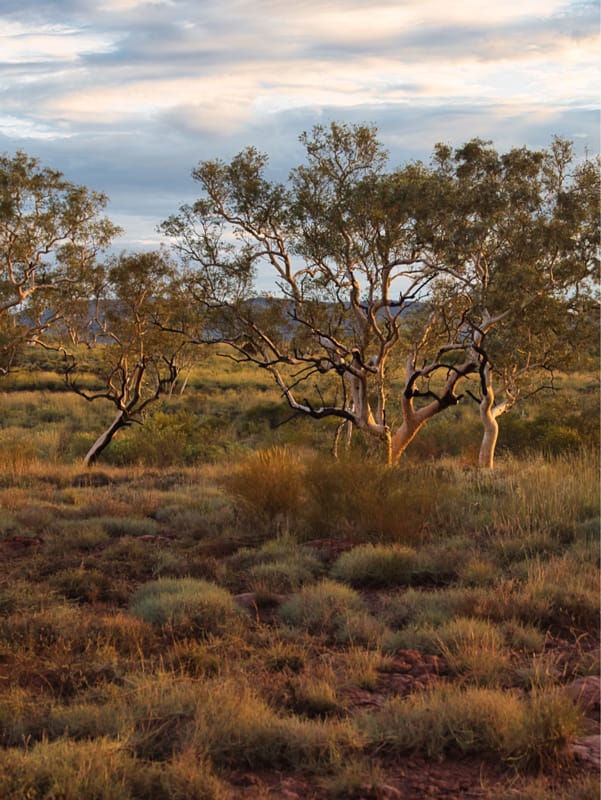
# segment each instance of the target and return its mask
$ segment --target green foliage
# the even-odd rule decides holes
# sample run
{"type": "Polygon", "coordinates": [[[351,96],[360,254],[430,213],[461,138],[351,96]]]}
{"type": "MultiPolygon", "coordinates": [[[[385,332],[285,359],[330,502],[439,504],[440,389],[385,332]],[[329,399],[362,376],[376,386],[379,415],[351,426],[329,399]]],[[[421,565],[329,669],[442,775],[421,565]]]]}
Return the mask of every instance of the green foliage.
{"type": "Polygon", "coordinates": [[[344,762],[360,745],[360,737],[349,723],[311,721],[276,714],[249,689],[226,683],[205,686],[201,688],[191,743],[201,752],[206,752],[216,765],[238,768],[242,765],[248,768],[288,768],[296,771],[311,772],[330,770],[344,762]]]}
{"type": "MultiPolygon", "coordinates": [[[[409,497],[413,482],[424,496],[420,541],[373,541],[371,523],[348,532],[349,518],[328,538],[311,541],[316,508],[307,500],[288,518],[289,533],[276,532],[262,513],[234,511],[222,481],[235,463],[156,469],[106,467],[83,474],[77,466],[31,460],[0,476],[0,746],[0,784],[15,797],[104,797],[230,800],[240,794],[234,773],[267,770],[272,791],[283,793],[287,778],[302,772],[315,795],[352,797],[398,785],[395,764],[404,753],[428,758],[465,753],[506,766],[488,789],[509,800],[512,781],[537,800],[560,780],[566,800],[590,789],[574,769],[572,785],[566,779],[573,739],[590,731],[564,686],[576,677],[598,675],[598,474],[596,456],[579,453],[554,459],[512,460],[487,477],[445,461],[388,470],[409,497]],[[230,593],[251,591],[257,595],[235,601],[230,593]],[[528,778],[532,768],[543,771],[540,782],[528,778]],[[251,614],[237,605],[255,599],[251,614]]],[[[308,499],[313,457],[299,454],[304,497],[308,499]]],[[[362,463],[367,482],[371,461],[362,463]]]]}
{"type": "Polygon", "coordinates": [[[378,714],[362,716],[360,725],[372,747],[396,753],[409,752],[417,749],[432,757],[455,751],[485,754],[522,767],[531,766],[542,767],[557,766],[567,760],[565,745],[583,730],[583,719],[577,708],[559,691],[533,695],[523,700],[518,694],[493,689],[473,688],[462,690],[449,687],[442,687],[404,700],[393,698],[378,714]]]}
{"type": "Polygon", "coordinates": [[[115,538],[127,536],[152,536],[157,535],[160,529],[159,525],[155,520],[147,518],[125,517],[98,517],[96,521],[111,538],[115,538]]]}
{"type": "Polygon", "coordinates": [[[151,797],[157,800],[182,800],[193,797],[199,800],[227,800],[228,795],[222,783],[214,774],[206,761],[179,757],[163,765],[154,765],[138,761],[128,753],[121,743],[101,738],[92,741],[75,742],[70,740],[37,743],[28,751],[13,749],[5,751],[0,762],[0,780],[6,800],[19,800],[24,797],[39,800],[82,800],[130,800],[143,797],[151,797]]]}
{"type": "Polygon", "coordinates": [[[144,584],[134,593],[130,603],[130,610],[133,615],[153,624],[166,627],[178,634],[205,635],[223,633],[229,630],[238,628],[242,620],[243,612],[228,592],[221,587],[206,581],[187,578],[164,578],[144,584]]]}
{"type": "Polygon", "coordinates": [[[313,552],[297,543],[294,539],[285,536],[267,542],[258,548],[241,548],[227,560],[228,581],[241,589],[249,587],[256,591],[286,593],[298,590],[303,585],[310,582],[323,571],[323,565],[313,552]]]}
{"type": "Polygon", "coordinates": [[[343,533],[345,537],[394,542],[410,545],[419,543],[423,538],[422,528],[436,498],[437,489],[434,483],[426,473],[405,471],[401,468],[391,469],[373,459],[366,462],[360,459],[347,457],[336,462],[323,458],[315,459],[309,463],[305,480],[308,504],[304,512],[307,516],[310,530],[316,535],[339,535],[343,533]],[[407,481],[411,486],[411,491],[406,490],[407,481]]]}
{"type": "Polygon", "coordinates": [[[322,580],[321,582],[305,587],[296,594],[284,602],[279,611],[279,617],[285,624],[314,634],[322,634],[344,643],[353,644],[374,644],[381,638],[385,629],[368,611],[364,601],[355,590],[330,580],[322,580]]]}
{"type": "Polygon", "coordinates": [[[369,588],[386,588],[409,583],[417,563],[417,554],[414,549],[400,545],[372,545],[368,544],[356,547],[340,556],[333,566],[331,574],[334,579],[347,583],[356,588],[364,587],[369,588]]]}

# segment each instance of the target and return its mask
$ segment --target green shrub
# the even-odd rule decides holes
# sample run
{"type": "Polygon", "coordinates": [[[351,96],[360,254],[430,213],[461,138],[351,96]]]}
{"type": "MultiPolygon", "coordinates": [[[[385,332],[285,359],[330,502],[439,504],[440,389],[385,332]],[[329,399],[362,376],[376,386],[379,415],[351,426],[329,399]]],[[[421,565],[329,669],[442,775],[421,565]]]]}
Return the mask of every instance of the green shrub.
{"type": "Polygon", "coordinates": [[[232,584],[240,589],[249,588],[258,591],[285,593],[298,590],[301,586],[311,581],[323,571],[323,564],[312,551],[300,545],[293,539],[287,536],[283,536],[277,539],[268,541],[259,548],[243,547],[227,560],[228,585],[232,584]]]}
{"type": "Polygon", "coordinates": [[[329,680],[320,679],[310,676],[302,675],[290,681],[289,685],[290,703],[292,710],[296,713],[311,718],[324,718],[341,715],[344,711],[336,693],[336,689],[329,680]]]}
{"type": "Polygon", "coordinates": [[[27,740],[35,740],[41,738],[46,729],[50,705],[50,701],[41,698],[22,688],[13,686],[9,688],[4,688],[0,696],[0,746],[7,747],[20,745],[27,740]]]}
{"type": "Polygon", "coordinates": [[[538,624],[544,628],[555,625],[564,628],[575,628],[582,631],[595,630],[598,626],[600,610],[600,602],[597,567],[590,563],[583,562],[569,554],[543,561],[538,558],[525,561],[520,571],[516,570],[517,575],[525,573],[526,580],[516,593],[515,600],[516,615],[525,622],[538,624]]]}
{"type": "Polygon", "coordinates": [[[509,668],[510,662],[502,633],[495,625],[487,621],[473,618],[455,618],[436,627],[429,625],[408,627],[388,636],[384,646],[387,652],[393,652],[398,649],[416,649],[424,653],[441,655],[456,674],[463,675],[471,681],[479,683],[495,684],[509,668]]]}
{"type": "Polygon", "coordinates": [[[416,551],[412,548],[396,544],[390,545],[381,545],[365,544],[354,548],[342,554],[333,565],[331,572],[332,577],[336,580],[347,583],[356,588],[364,587],[371,588],[386,588],[409,583],[417,560],[416,551]]]}
{"type": "Polygon", "coordinates": [[[81,564],[78,568],[60,570],[53,575],[50,580],[50,585],[54,587],[67,599],[82,602],[112,602],[118,604],[126,602],[129,593],[126,585],[97,569],[85,567],[81,564]]]}
{"type": "Polygon", "coordinates": [[[424,531],[437,501],[438,487],[430,475],[413,471],[410,476],[401,468],[390,468],[377,461],[357,458],[346,458],[336,461],[322,457],[309,462],[305,478],[308,501],[303,511],[311,531],[318,536],[341,536],[359,541],[397,542],[410,545],[420,543],[424,537],[424,531]],[[409,484],[412,491],[406,491],[409,484]]]}
{"type": "Polygon", "coordinates": [[[583,731],[583,717],[566,695],[554,689],[523,699],[518,694],[496,689],[473,688],[463,689],[444,686],[419,694],[413,695],[406,699],[394,698],[387,702],[381,712],[360,717],[359,725],[371,746],[379,750],[398,753],[420,751],[431,757],[455,751],[499,758],[520,768],[558,766],[566,762],[566,745],[583,731]]]}
{"type": "Polygon", "coordinates": [[[62,739],[52,742],[41,742],[26,750],[6,750],[0,759],[0,782],[5,800],[21,800],[28,798],[39,800],[127,800],[151,797],[155,800],[227,800],[230,796],[205,759],[194,758],[192,754],[183,754],[164,764],[143,763],[131,756],[119,742],[103,738],[93,741],[74,741],[62,739]]]}
{"type": "Polygon", "coordinates": [[[350,723],[306,720],[277,714],[251,690],[229,683],[209,685],[204,684],[200,689],[197,709],[191,741],[198,751],[206,753],[217,766],[233,768],[284,768],[305,772],[320,772],[339,766],[360,747],[360,739],[350,723]]]}
{"type": "Polygon", "coordinates": [[[125,517],[105,517],[97,518],[95,521],[100,524],[109,536],[115,538],[129,536],[136,537],[144,535],[157,535],[160,530],[160,526],[155,520],[148,518],[138,518],[131,516],[125,517]]]}
{"type": "Polygon", "coordinates": [[[180,634],[200,635],[219,634],[239,627],[243,616],[243,611],[226,590],[210,582],[188,578],[165,578],[143,584],[135,593],[130,604],[130,611],[133,615],[153,624],[167,627],[180,634]]]}
{"type": "Polygon", "coordinates": [[[324,580],[316,584],[305,587],[297,594],[290,598],[280,607],[279,616],[284,623],[293,627],[304,629],[310,633],[324,633],[330,635],[335,635],[350,613],[365,613],[367,609],[363,600],[355,590],[330,580],[324,580]]]}

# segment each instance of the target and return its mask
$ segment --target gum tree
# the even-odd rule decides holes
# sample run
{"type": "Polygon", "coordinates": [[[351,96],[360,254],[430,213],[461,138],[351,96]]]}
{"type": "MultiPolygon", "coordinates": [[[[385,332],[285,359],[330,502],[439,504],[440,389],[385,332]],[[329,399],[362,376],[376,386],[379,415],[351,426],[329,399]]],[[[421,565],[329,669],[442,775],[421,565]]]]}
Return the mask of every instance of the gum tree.
{"type": "Polygon", "coordinates": [[[66,180],[60,172],[41,165],[39,161],[20,151],[13,156],[0,154],[0,372],[6,373],[13,364],[20,345],[40,341],[41,336],[61,315],[61,296],[63,292],[73,295],[92,267],[99,253],[104,250],[120,230],[102,215],[107,202],[106,196],[66,180]]]}
{"type": "Polygon", "coordinates": [[[192,174],[202,189],[201,198],[161,225],[186,263],[190,300],[213,320],[202,340],[230,343],[237,358],[269,371],[292,409],[318,419],[335,417],[383,448],[388,463],[394,463],[430,418],[456,404],[476,379],[480,383],[479,401],[484,430],[481,465],[492,466],[498,416],[534,388],[523,389],[525,380],[538,379],[562,359],[572,320],[581,318],[578,306],[595,267],[594,173],[587,167],[575,168],[569,144],[558,140],[545,152],[519,148],[500,155],[487,143],[476,139],[456,150],[439,144],[429,165],[413,163],[391,170],[373,127],[333,124],[302,135],[306,161],[291,172],[286,185],[268,180],[268,158],[249,147],[229,162],[202,161],[192,174]],[[252,284],[258,271],[269,271],[278,290],[271,298],[257,298],[252,284]],[[550,338],[542,320],[552,307],[557,326],[550,338]],[[495,402],[493,385],[502,381],[504,396],[495,402]]]}
{"type": "Polygon", "coordinates": [[[422,211],[433,203],[431,173],[421,163],[386,172],[387,156],[371,127],[333,124],[328,128],[318,126],[300,138],[306,150],[306,163],[293,170],[286,185],[267,180],[267,157],[248,147],[228,164],[218,161],[204,161],[192,173],[202,190],[202,196],[193,206],[185,206],[161,226],[187,264],[190,297],[214,323],[209,340],[229,343],[239,359],[269,371],[292,409],[316,419],[333,417],[364,433],[369,441],[382,447],[389,463],[397,458],[427,419],[458,401],[458,383],[477,367],[472,353],[466,353],[459,326],[462,310],[452,297],[445,307],[434,307],[432,289],[440,274],[440,267],[425,246],[423,234],[432,221],[422,211]],[[388,413],[391,379],[401,359],[406,368],[403,403],[404,421],[394,433],[388,413]],[[253,280],[258,270],[269,269],[279,292],[271,298],[253,298],[253,280]],[[442,375],[437,394],[431,378],[442,375]]]}
{"type": "Polygon", "coordinates": [[[597,335],[596,307],[599,259],[599,163],[594,161],[576,162],[571,144],[557,138],[547,150],[535,151],[520,147],[501,155],[487,142],[475,140],[454,151],[439,145],[436,156],[438,185],[447,189],[441,193],[442,218],[438,236],[429,243],[439,260],[445,264],[446,280],[454,294],[466,297],[465,329],[478,356],[480,385],[478,400],[483,433],[479,459],[480,467],[493,468],[500,417],[520,402],[542,390],[553,389],[556,371],[575,367],[597,335]]]}
{"type": "Polygon", "coordinates": [[[88,299],[72,304],[65,320],[65,328],[71,343],[80,347],[72,349],[67,361],[66,378],[69,387],[90,402],[99,400],[114,405],[115,415],[110,424],[95,441],[84,458],[85,466],[93,463],[108,446],[119,431],[133,424],[142,424],[149,406],[173,389],[182,369],[188,365],[185,340],[180,336],[165,331],[158,324],[159,319],[173,326],[180,324],[185,311],[179,290],[177,272],[173,264],[160,252],[147,252],[121,256],[98,268],[94,274],[95,282],[88,299]],[[99,388],[91,390],[82,387],[81,372],[95,376],[99,388]]]}

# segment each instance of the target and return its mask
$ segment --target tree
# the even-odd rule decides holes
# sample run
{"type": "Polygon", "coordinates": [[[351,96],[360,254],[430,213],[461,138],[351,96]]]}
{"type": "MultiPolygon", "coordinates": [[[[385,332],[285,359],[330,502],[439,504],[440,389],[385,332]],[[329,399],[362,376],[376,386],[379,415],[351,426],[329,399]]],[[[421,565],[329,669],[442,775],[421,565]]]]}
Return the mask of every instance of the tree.
{"type": "MultiPolygon", "coordinates": [[[[78,377],[84,359],[80,350],[70,353],[67,363],[66,379],[70,388],[88,401],[104,400],[116,407],[116,414],[108,428],[101,433],[84,458],[85,466],[93,463],[111,442],[118,431],[135,423],[142,424],[148,406],[173,388],[182,369],[186,364],[186,340],[161,328],[158,321],[174,325],[179,323],[182,310],[175,267],[162,253],[156,251],[122,256],[95,270],[95,287],[85,300],[71,306],[69,315],[65,317],[66,329],[72,342],[96,349],[97,357],[93,370],[102,387],[96,391],[84,390],[78,377]]],[[[85,364],[86,373],[91,367],[85,364]]]]}
{"type": "Polygon", "coordinates": [[[0,357],[0,372],[8,372],[22,343],[40,342],[40,337],[61,315],[60,300],[63,290],[72,295],[100,253],[120,230],[101,214],[107,203],[105,195],[67,181],[60,172],[41,166],[38,160],[18,151],[14,156],[0,155],[0,357]]]}
{"type": "Polygon", "coordinates": [[[547,150],[535,151],[517,147],[504,154],[497,153],[488,142],[475,140],[454,151],[439,145],[436,155],[437,174],[441,188],[439,207],[443,209],[439,234],[428,243],[438,260],[445,264],[447,291],[466,298],[465,327],[479,361],[480,391],[479,403],[483,429],[479,461],[481,467],[493,468],[499,418],[515,405],[543,389],[553,389],[556,370],[575,366],[597,334],[596,307],[599,259],[599,163],[592,161],[576,163],[571,143],[556,138],[547,150]],[[495,383],[501,388],[495,397],[495,383]]]}
{"type": "Polygon", "coordinates": [[[581,297],[595,263],[594,180],[586,168],[567,177],[572,158],[568,144],[557,140],[548,151],[534,152],[522,147],[500,156],[489,144],[475,139],[457,150],[437,145],[431,164],[413,163],[387,171],[387,158],[372,127],[333,124],[302,135],[306,162],[292,171],[286,185],[267,180],[268,158],[249,147],[229,162],[204,161],[192,172],[202,191],[201,199],[164,222],[161,230],[171,237],[187,268],[190,299],[212,319],[210,342],[229,342],[238,358],[270,371],[292,409],[318,419],[333,417],[363,432],[369,440],[382,445],[389,463],[396,461],[427,421],[459,401],[471,378],[479,379],[481,411],[485,429],[482,464],[494,453],[490,431],[503,406],[494,403],[492,384],[504,376],[505,408],[510,405],[512,388],[549,366],[548,352],[558,356],[568,336],[568,309],[579,315],[574,299],[581,297]],[[258,270],[270,269],[280,296],[260,299],[253,296],[253,282],[258,270]],[[552,343],[540,330],[543,304],[562,322],[552,343]]]}
{"type": "Polygon", "coordinates": [[[191,297],[209,316],[219,314],[210,341],[229,342],[239,358],[269,371],[293,410],[318,419],[333,417],[349,424],[383,446],[388,462],[399,456],[427,419],[457,402],[456,387],[476,366],[472,353],[457,364],[457,354],[466,351],[457,323],[448,309],[433,308],[431,286],[439,274],[439,265],[430,260],[419,235],[424,208],[431,204],[433,187],[429,170],[419,163],[385,173],[386,156],[371,127],[333,124],[328,128],[320,126],[302,137],[308,162],[292,171],[287,187],[266,179],[267,158],[250,147],[229,162],[205,161],[192,172],[204,194],[193,206],[185,206],[161,226],[187,264],[191,297]],[[405,420],[393,436],[387,414],[391,376],[400,350],[407,365],[404,392],[405,420]],[[269,267],[280,291],[280,298],[252,299],[255,271],[269,267]],[[430,380],[441,372],[445,375],[440,392],[435,395],[430,380]]]}

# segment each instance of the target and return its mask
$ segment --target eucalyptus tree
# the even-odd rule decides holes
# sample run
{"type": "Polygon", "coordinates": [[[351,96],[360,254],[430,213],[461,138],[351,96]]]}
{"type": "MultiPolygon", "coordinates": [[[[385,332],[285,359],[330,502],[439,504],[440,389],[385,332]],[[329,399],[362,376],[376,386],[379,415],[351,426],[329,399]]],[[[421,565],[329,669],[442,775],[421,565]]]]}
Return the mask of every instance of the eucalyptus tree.
{"type": "Polygon", "coordinates": [[[149,406],[173,388],[183,368],[188,365],[186,341],[182,336],[164,330],[158,322],[173,327],[179,325],[186,312],[179,289],[176,268],[162,252],[154,251],[124,255],[96,268],[88,298],[72,303],[65,317],[65,328],[74,347],[67,358],[66,379],[69,387],[88,401],[104,401],[114,406],[116,413],[111,423],[98,437],[84,458],[86,466],[94,462],[110,443],[118,431],[133,424],[142,424],[149,406]],[[94,374],[97,388],[89,389],[82,385],[82,374],[94,374]],[[92,360],[88,354],[90,348],[94,351],[92,360]]]}
{"type": "Polygon", "coordinates": [[[190,298],[211,322],[200,339],[230,343],[238,360],[249,361],[270,372],[292,409],[318,419],[333,417],[358,429],[383,447],[388,462],[396,461],[431,417],[456,404],[477,380],[484,431],[481,465],[492,466],[499,415],[537,386],[532,382],[562,362],[583,296],[588,298],[597,262],[598,214],[595,199],[595,168],[575,165],[569,144],[558,139],[544,152],[518,148],[501,155],[488,143],[475,139],[456,150],[439,144],[429,165],[419,162],[392,169],[373,127],[332,124],[301,136],[306,155],[304,163],[293,170],[285,184],[268,180],[268,157],[249,147],[229,162],[202,161],[192,173],[202,190],[201,198],[164,222],[161,230],[171,237],[187,268],[190,298]],[[256,298],[255,276],[266,270],[277,288],[272,298],[256,298]],[[502,381],[504,396],[495,404],[494,382],[502,381]],[[552,313],[555,324],[549,329],[545,316],[552,313]]]}
{"type": "Polygon", "coordinates": [[[458,323],[462,310],[455,300],[435,308],[431,289],[441,274],[422,241],[423,211],[435,201],[430,171],[420,163],[386,172],[387,157],[372,127],[333,124],[329,127],[318,126],[300,138],[306,150],[306,162],[292,171],[286,185],[267,179],[268,157],[249,147],[229,162],[202,161],[192,174],[203,190],[201,199],[164,222],[161,230],[172,238],[187,267],[190,297],[203,311],[206,328],[202,339],[229,343],[240,361],[249,361],[269,371],[292,409],[316,419],[334,417],[355,427],[384,450],[388,462],[399,456],[425,420],[458,401],[458,382],[477,367],[473,354],[458,358],[466,350],[458,323]],[[388,413],[391,379],[401,360],[406,373],[403,391],[404,419],[395,433],[388,413]],[[261,269],[270,271],[278,296],[259,299],[254,294],[253,280],[261,269]],[[432,376],[444,373],[438,393],[434,395],[432,376]]]}
{"type": "Polygon", "coordinates": [[[599,161],[576,162],[570,142],[556,138],[548,149],[535,151],[520,147],[501,155],[487,142],[475,140],[456,150],[441,146],[436,149],[436,181],[441,188],[439,207],[442,211],[436,236],[428,243],[436,257],[444,265],[446,286],[457,296],[463,295],[466,309],[464,325],[479,362],[479,402],[483,431],[479,465],[493,468],[499,417],[524,399],[544,389],[553,389],[556,370],[574,367],[599,331],[595,323],[599,260],[599,161]]]}
{"type": "Polygon", "coordinates": [[[67,181],[60,172],[41,165],[39,161],[19,151],[14,155],[0,154],[0,372],[7,372],[13,363],[19,348],[23,343],[40,341],[40,337],[61,314],[61,295],[65,291],[73,296],[100,254],[120,231],[102,213],[107,203],[107,196],[67,181]]]}

